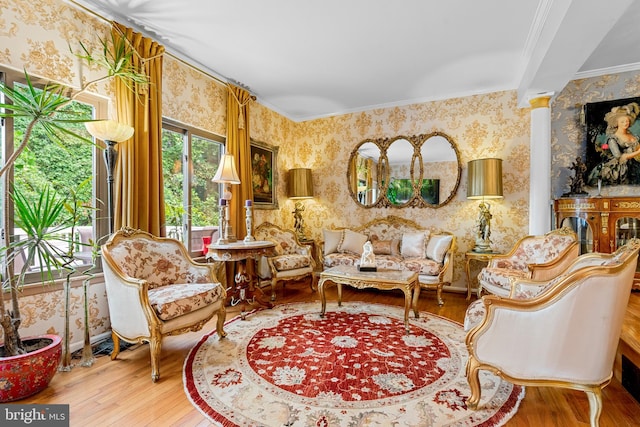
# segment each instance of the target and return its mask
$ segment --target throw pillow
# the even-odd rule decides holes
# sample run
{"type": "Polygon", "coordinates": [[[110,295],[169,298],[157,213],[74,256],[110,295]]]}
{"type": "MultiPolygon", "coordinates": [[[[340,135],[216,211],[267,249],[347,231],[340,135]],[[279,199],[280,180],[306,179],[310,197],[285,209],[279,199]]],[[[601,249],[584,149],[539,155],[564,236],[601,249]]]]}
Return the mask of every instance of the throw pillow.
{"type": "Polygon", "coordinates": [[[415,233],[404,233],[402,237],[400,253],[401,253],[402,257],[416,257],[425,258],[425,244],[426,234],[423,232],[417,232],[415,233]]]}
{"type": "Polygon", "coordinates": [[[446,252],[448,251],[452,241],[453,237],[452,235],[432,235],[429,240],[426,251],[427,258],[431,259],[439,263],[443,262],[446,252]]]}
{"type": "Polygon", "coordinates": [[[393,240],[373,240],[371,241],[373,248],[374,254],[379,255],[392,255],[392,248],[393,240]]]}
{"type": "Polygon", "coordinates": [[[356,254],[361,255],[363,251],[363,246],[368,240],[368,236],[364,234],[345,229],[343,235],[342,239],[338,247],[338,252],[348,252],[356,254]]]}
{"type": "Polygon", "coordinates": [[[343,231],[341,230],[323,230],[324,246],[324,250],[323,254],[326,255],[333,253],[338,252],[338,245],[342,239],[343,231]]]}

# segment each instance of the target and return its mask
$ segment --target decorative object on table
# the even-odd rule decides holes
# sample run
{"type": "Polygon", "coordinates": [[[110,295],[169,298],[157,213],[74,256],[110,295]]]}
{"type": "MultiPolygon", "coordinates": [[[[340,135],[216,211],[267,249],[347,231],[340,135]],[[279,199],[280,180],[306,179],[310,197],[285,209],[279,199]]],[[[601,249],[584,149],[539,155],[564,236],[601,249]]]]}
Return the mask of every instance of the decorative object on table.
{"type": "Polygon", "coordinates": [[[227,235],[228,229],[227,225],[228,221],[226,214],[227,210],[227,199],[219,199],[219,231],[220,229],[219,237],[216,243],[219,244],[225,244],[229,243],[227,235]]]}
{"type": "Polygon", "coordinates": [[[106,145],[104,153],[104,159],[107,171],[107,186],[109,229],[109,234],[113,234],[114,208],[113,192],[114,174],[118,153],[115,147],[117,143],[125,141],[131,138],[134,132],[134,128],[126,124],[112,120],[104,120],[85,123],[86,130],[95,138],[103,140],[106,145]]]}
{"type": "Polygon", "coordinates": [[[186,394],[194,406],[214,424],[281,426],[288,425],[328,425],[335,426],[368,425],[425,426],[456,425],[493,427],[503,425],[515,414],[524,395],[524,388],[501,379],[491,372],[481,372],[484,406],[477,412],[466,408],[465,399],[471,394],[464,374],[468,351],[465,344],[465,334],[460,324],[426,312],[420,313],[420,318],[412,321],[412,335],[406,335],[403,325],[403,309],[397,306],[346,302],[320,318],[317,303],[280,304],[269,310],[259,310],[248,315],[243,322],[237,317],[225,324],[233,345],[206,334],[190,352],[184,363],[183,381],[186,394]],[[344,369],[335,369],[344,365],[341,360],[350,361],[344,369]],[[319,344],[310,348],[308,343],[319,344]]]}
{"type": "Polygon", "coordinates": [[[373,245],[372,245],[371,241],[367,241],[363,246],[363,251],[361,257],[360,263],[358,267],[359,271],[369,271],[373,272],[377,271],[375,256],[373,249],[373,245]]]}
{"type": "Polygon", "coordinates": [[[288,197],[291,199],[296,200],[295,206],[295,210],[292,212],[294,216],[294,229],[299,240],[306,240],[304,221],[302,215],[305,209],[304,205],[300,200],[305,199],[313,198],[313,188],[312,173],[311,169],[305,168],[295,168],[290,170],[288,176],[287,188],[288,197]]]}
{"type": "Polygon", "coordinates": [[[220,160],[219,166],[212,180],[213,182],[222,183],[224,186],[223,199],[226,200],[225,207],[225,215],[226,219],[225,228],[220,232],[225,234],[224,238],[229,242],[233,242],[238,241],[236,237],[229,219],[230,217],[229,212],[230,202],[232,198],[231,184],[241,184],[236,168],[234,156],[229,154],[223,154],[220,160]]]}
{"type": "Polygon", "coordinates": [[[203,236],[201,237],[202,241],[202,246],[201,251],[202,255],[206,255],[206,254],[208,251],[208,247],[212,242],[212,236],[203,236]]]}
{"type": "Polygon", "coordinates": [[[252,242],[256,240],[253,235],[253,204],[251,200],[245,200],[246,220],[246,235],[243,242],[252,242]]]}
{"type": "MultiPolygon", "coordinates": [[[[575,197],[586,196],[590,195],[584,190],[585,181],[584,181],[586,170],[587,172],[587,166],[583,162],[579,155],[568,169],[573,170],[574,172],[574,176],[570,178],[569,184],[570,188],[570,191],[563,194],[562,193],[562,197],[575,197]]],[[[598,194],[600,194],[602,180],[598,178],[598,194]]]]}
{"type": "Polygon", "coordinates": [[[479,214],[476,224],[476,235],[474,252],[492,252],[490,239],[492,215],[490,211],[490,204],[484,201],[488,199],[498,199],[503,198],[502,173],[502,159],[496,158],[486,158],[469,161],[468,165],[468,175],[467,198],[474,200],[481,200],[479,207],[479,214]]]}
{"type": "Polygon", "coordinates": [[[279,147],[270,145],[253,140],[250,143],[252,185],[254,209],[278,209],[277,192],[278,173],[277,172],[277,156],[279,147]]]}

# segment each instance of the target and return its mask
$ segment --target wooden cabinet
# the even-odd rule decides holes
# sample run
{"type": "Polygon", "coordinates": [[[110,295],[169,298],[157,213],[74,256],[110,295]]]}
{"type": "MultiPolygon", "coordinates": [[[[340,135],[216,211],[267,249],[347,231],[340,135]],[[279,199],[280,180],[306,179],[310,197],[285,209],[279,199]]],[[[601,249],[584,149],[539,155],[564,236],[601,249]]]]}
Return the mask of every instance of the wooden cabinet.
{"type": "MultiPolygon", "coordinates": [[[[592,198],[562,198],[554,200],[555,225],[557,229],[563,226],[569,226],[577,233],[580,245],[580,253],[595,252],[611,253],[624,244],[631,238],[640,238],[640,198],[630,197],[594,197],[592,198]]],[[[640,265],[636,272],[634,283],[634,289],[640,289],[640,265]]]]}

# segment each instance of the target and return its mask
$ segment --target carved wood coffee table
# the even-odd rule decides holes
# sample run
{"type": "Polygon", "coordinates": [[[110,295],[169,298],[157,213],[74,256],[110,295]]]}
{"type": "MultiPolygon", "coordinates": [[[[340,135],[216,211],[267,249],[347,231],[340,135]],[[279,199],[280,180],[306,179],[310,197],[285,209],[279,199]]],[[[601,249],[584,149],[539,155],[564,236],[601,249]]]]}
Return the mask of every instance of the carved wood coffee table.
{"type": "Polygon", "coordinates": [[[338,298],[338,306],[341,306],[342,292],[342,285],[348,285],[357,289],[372,288],[383,290],[401,289],[404,293],[405,297],[404,323],[407,333],[410,333],[409,322],[409,311],[412,306],[416,318],[420,317],[417,308],[417,304],[420,292],[420,288],[418,282],[418,273],[409,271],[383,269],[379,269],[375,272],[370,272],[360,271],[354,266],[337,266],[328,269],[321,272],[318,285],[318,290],[321,297],[321,311],[320,316],[323,318],[326,310],[326,297],[325,290],[327,284],[334,284],[337,286],[338,298]]]}

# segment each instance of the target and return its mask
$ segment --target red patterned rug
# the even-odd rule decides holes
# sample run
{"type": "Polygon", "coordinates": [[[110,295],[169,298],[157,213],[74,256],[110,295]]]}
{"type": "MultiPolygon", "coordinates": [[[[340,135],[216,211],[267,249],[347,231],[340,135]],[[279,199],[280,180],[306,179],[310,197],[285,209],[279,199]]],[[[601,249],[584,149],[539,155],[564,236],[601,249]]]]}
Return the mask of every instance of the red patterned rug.
{"type": "Polygon", "coordinates": [[[428,313],[421,313],[420,319],[411,318],[411,335],[404,333],[403,308],[378,304],[347,302],[341,307],[329,301],[325,318],[319,318],[320,302],[277,305],[274,309],[254,311],[241,321],[239,317],[228,321],[225,327],[227,338],[220,340],[214,332],[207,335],[191,350],[184,364],[183,381],[188,398],[210,421],[221,426],[362,426],[369,425],[392,426],[499,426],[505,424],[516,411],[524,395],[524,388],[513,385],[488,372],[481,371],[482,409],[477,411],[468,410],[464,400],[471,394],[464,373],[467,356],[464,333],[460,324],[428,313]]]}

